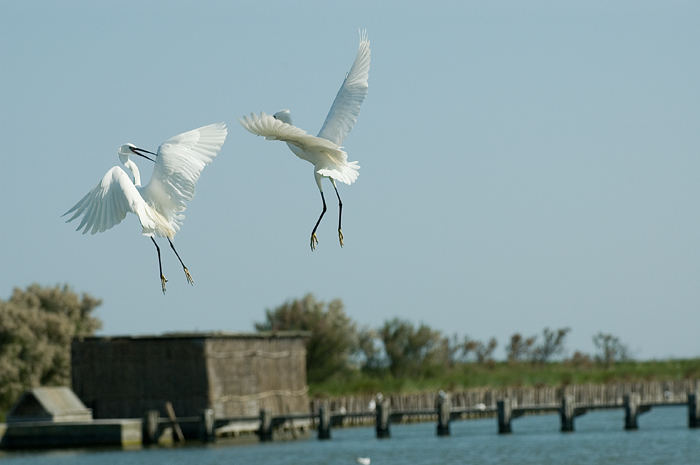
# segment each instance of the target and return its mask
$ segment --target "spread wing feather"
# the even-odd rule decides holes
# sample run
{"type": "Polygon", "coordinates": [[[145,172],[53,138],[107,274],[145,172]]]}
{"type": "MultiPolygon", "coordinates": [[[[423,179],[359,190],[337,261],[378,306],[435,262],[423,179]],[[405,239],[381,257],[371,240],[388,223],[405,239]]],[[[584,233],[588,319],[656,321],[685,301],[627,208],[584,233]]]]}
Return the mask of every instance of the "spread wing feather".
{"type": "Polygon", "coordinates": [[[149,182],[141,191],[143,198],[161,214],[165,217],[175,231],[179,229],[184,219],[182,212],[186,209],[186,203],[193,198],[196,184],[204,167],[208,164],[217,156],[227,136],[227,128],[225,123],[215,123],[174,136],[160,145],[152,176],[149,182]]]}
{"type": "Polygon", "coordinates": [[[359,114],[361,105],[368,92],[368,77],[371,57],[370,44],[366,31],[362,30],[360,34],[360,42],[357,55],[353,64],[337,94],[318,136],[329,140],[340,146],[354,126],[359,114]]]}
{"type": "Polygon", "coordinates": [[[357,179],[359,166],[356,162],[347,162],[347,153],[336,144],[330,140],[310,135],[303,130],[262,112],[259,116],[251,113],[250,117],[246,116],[239,120],[242,126],[250,132],[257,135],[262,136],[269,140],[282,140],[294,146],[299,150],[293,150],[296,155],[314,164],[318,173],[324,176],[328,176],[348,184],[352,183],[357,179]]]}
{"type": "Polygon", "coordinates": [[[129,211],[138,214],[144,211],[147,206],[136,188],[127,173],[119,167],[115,166],[108,171],[99,183],[69,210],[63,216],[74,213],[66,222],[71,222],[82,215],[82,219],[76,230],[82,230],[83,234],[90,233],[102,232],[121,222],[129,211]]]}
{"type": "Polygon", "coordinates": [[[331,141],[308,134],[303,130],[295,126],[291,125],[263,112],[259,116],[255,114],[251,113],[250,117],[246,116],[239,120],[242,126],[251,133],[264,137],[268,140],[281,140],[295,145],[305,150],[319,150],[326,151],[333,156],[341,157],[338,161],[347,160],[347,156],[343,150],[336,144],[331,141]]]}

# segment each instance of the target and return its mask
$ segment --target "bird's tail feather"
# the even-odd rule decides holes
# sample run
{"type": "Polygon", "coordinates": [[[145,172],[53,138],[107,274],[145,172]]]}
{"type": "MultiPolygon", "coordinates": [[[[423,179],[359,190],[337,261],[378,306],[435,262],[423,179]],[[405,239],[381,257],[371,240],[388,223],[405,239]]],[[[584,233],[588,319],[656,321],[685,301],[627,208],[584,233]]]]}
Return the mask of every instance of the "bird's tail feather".
{"type": "Polygon", "coordinates": [[[322,168],[317,170],[318,174],[331,178],[349,185],[356,181],[359,175],[359,171],[360,167],[357,161],[348,162],[343,165],[330,168],[322,168]]]}

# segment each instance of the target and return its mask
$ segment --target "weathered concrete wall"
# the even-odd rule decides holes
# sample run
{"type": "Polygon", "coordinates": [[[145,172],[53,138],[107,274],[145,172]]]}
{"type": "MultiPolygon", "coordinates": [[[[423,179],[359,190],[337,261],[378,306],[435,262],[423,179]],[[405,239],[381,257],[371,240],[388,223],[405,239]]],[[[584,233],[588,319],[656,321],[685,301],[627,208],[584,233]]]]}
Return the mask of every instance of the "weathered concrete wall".
{"type": "Polygon", "coordinates": [[[273,335],[268,337],[250,337],[243,339],[221,338],[211,338],[207,340],[206,351],[207,371],[209,375],[210,396],[216,417],[224,417],[257,415],[261,408],[269,409],[273,414],[308,412],[308,404],[305,361],[306,354],[304,338],[277,336],[273,335]]]}

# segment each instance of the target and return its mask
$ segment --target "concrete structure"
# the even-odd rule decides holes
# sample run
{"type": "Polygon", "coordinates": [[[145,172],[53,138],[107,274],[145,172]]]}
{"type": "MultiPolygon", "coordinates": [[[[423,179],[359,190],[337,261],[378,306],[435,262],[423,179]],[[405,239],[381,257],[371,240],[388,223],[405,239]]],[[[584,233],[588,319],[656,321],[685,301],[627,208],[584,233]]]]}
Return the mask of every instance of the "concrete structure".
{"type": "Polygon", "coordinates": [[[322,440],[331,438],[330,416],[330,412],[327,405],[323,405],[319,407],[318,420],[318,439],[322,440]]]}
{"type": "Polygon", "coordinates": [[[204,409],[212,409],[216,419],[250,416],[257,416],[263,408],[273,415],[309,411],[306,378],[306,332],[274,332],[245,334],[218,333],[170,334],[158,336],[113,337],[92,337],[74,341],[72,345],[72,385],[75,392],[92,411],[95,418],[141,418],[148,410],[157,410],[165,417],[165,402],[171,402],[177,417],[201,416],[204,409]]]}
{"type": "Polygon", "coordinates": [[[137,420],[93,420],[91,412],[68,387],[42,387],[28,390],[19,398],[8,414],[6,428],[1,432],[0,448],[11,449],[58,447],[108,446],[126,446],[139,445],[141,441],[141,422],[137,420]]]}
{"type": "Polygon", "coordinates": [[[450,395],[444,391],[440,390],[436,400],[436,407],[438,420],[437,423],[437,436],[450,436],[451,407],[451,402],[450,395]]]}
{"type": "Polygon", "coordinates": [[[8,425],[0,442],[0,447],[7,449],[60,448],[67,447],[106,446],[128,447],[139,446],[141,442],[141,420],[93,420],[81,422],[55,422],[43,421],[19,423],[8,425]]]}
{"type": "Polygon", "coordinates": [[[24,392],[10,410],[6,420],[8,424],[42,421],[47,422],[83,422],[92,420],[92,413],[68,387],[37,387],[24,392]]]}
{"type": "Polygon", "coordinates": [[[390,428],[391,412],[389,399],[385,397],[380,392],[376,398],[375,416],[376,422],[376,437],[381,439],[390,437],[390,428]]]}
{"type": "Polygon", "coordinates": [[[700,427],[700,402],[698,402],[700,395],[700,389],[695,390],[697,391],[688,394],[688,424],[690,428],[696,428],[700,427]]]}
{"type": "Polygon", "coordinates": [[[561,402],[560,417],[561,426],[560,430],[563,432],[574,432],[574,421],[576,414],[575,404],[575,400],[573,396],[569,394],[563,394],[561,402]]]}
{"type": "Polygon", "coordinates": [[[497,406],[498,430],[499,434],[504,434],[512,432],[511,422],[513,415],[512,400],[509,398],[503,398],[505,399],[498,400],[496,404],[497,406]]]}

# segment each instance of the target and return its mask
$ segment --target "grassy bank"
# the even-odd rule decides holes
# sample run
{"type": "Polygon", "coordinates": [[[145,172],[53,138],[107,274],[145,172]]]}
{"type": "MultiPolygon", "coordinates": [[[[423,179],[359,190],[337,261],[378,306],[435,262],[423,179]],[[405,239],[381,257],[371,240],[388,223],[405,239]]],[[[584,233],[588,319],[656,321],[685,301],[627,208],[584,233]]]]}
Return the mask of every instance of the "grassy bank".
{"type": "Polygon", "coordinates": [[[405,393],[444,389],[453,391],[473,387],[533,386],[548,385],[556,386],[568,384],[602,383],[630,381],[674,380],[700,378],[700,358],[692,359],[652,361],[635,361],[623,362],[607,367],[595,363],[573,364],[569,362],[555,362],[543,364],[496,362],[488,364],[469,363],[442,370],[426,368],[425,373],[414,376],[394,377],[387,373],[372,374],[359,372],[351,372],[331,378],[321,383],[311,383],[310,387],[310,396],[334,396],[382,392],[405,393]]]}

